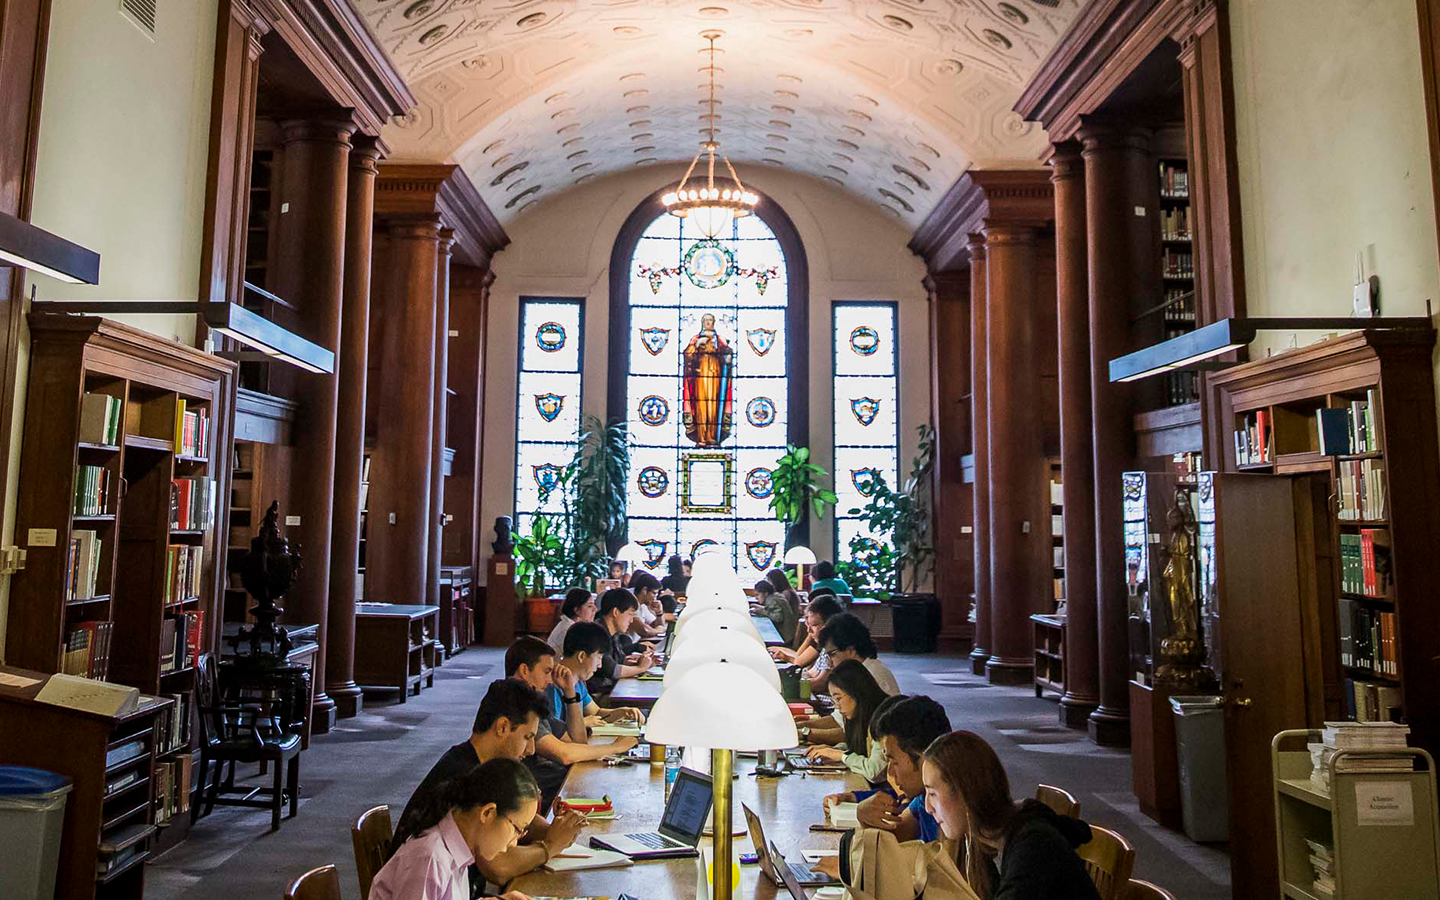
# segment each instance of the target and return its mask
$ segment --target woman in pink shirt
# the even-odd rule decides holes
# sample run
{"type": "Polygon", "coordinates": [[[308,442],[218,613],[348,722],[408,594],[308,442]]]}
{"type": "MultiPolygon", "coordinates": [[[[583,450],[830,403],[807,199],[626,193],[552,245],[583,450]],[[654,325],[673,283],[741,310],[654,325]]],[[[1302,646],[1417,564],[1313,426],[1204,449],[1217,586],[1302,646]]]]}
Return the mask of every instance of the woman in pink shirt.
{"type": "MultiPolygon", "coordinates": [[[[400,845],[374,878],[369,895],[370,900],[470,900],[470,868],[477,859],[490,859],[515,846],[537,813],[539,790],[528,768],[518,761],[496,757],[465,775],[443,783],[427,798],[427,802],[411,810],[412,815],[402,832],[415,835],[400,845]]],[[[513,891],[502,896],[507,900],[531,900],[524,893],[513,891]]]]}

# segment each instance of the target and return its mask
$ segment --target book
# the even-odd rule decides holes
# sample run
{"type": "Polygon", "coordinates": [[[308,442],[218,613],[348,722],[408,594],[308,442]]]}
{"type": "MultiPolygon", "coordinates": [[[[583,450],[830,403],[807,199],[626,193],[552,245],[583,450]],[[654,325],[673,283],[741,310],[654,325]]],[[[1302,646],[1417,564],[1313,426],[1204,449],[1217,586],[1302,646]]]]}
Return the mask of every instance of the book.
{"type": "Polygon", "coordinates": [[[1344,409],[1321,408],[1316,410],[1315,414],[1319,443],[1319,450],[1322,455],[1333,456],[1354,453],[1352,421],[1349,411],[1344,409]]]}
{"type": "Polygon", "coordinates": [[[118,445],[121,403],[119,398],[99,393],[87,393],[82,396],[78,437],[80,442],[100,445],[113,446],[118,445]]]}
{"type": "Polygon", "coordinates": [[[550,857],[543,866],[546,871],[554,873],[606,868],[625,867],[633,865],[633,861],[624,854],[602,848],[584,847],[578,844],[573,844],[560,852],[550,857]]]}
{"type": "Polygon", "coordinates": [[[138,707],[139,693],[137,688],[60,673],[51,676],[35,697],[35,701],[114,717],[132,712],[138,707]]]}

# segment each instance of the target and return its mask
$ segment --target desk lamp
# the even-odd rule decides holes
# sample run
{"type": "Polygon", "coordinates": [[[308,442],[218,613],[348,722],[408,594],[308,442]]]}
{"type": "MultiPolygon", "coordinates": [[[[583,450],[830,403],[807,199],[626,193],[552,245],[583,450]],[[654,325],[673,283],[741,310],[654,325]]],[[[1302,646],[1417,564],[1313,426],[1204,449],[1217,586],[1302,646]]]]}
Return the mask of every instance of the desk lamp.
{"type": "Polygon", "coordinates": [[[620,548],[615,555],[614,560],[626,563],[632,571],[638,570],[639,566],[648,561],[649,557],[644,548],[633,542],[629,542],[620,548]]]}
{"type": "Polygon", "coordinates": [[[763,639],[748,613],[722,608],[710,608],[686,613],[677,619],[674,646],[677,650],[681,641],[687,639],[691,629],[703,634],[721,626],[744,633],[763,645],[763,639]]]}
{"type": "Polygon", "coordinates": [[[725,584],[712,581],[698,587],[688,595],[685,610],[685,614],[693,614],[697,611],[712,608],[720,608],[729,609],[742,614],[749,614],[750,603],[739,583],[725,584]]]}
{"type": "MultiPolygon", "coordinates": [[[[714,789],[713,868],[713,897],[717,900],[729,900],[734,891],[732,815],[734,751],[781,750],[798,744],[798,735],[791,712],[777,689],[748,665],[722,660],[698,665],[672,683],[667,682],[646,724],[645,740],[652,743],[713,748],[711,769],[714,789]]],[[[699,864],[704,879],[704,856],[699,864]]]]}
{"type": "Polygon", "coordinates": [[[725,661],[752,669],[777,691],[782,688],[776,664],[766,651],[763,645],[742,634],[723,628],[709,632],[705,640],[696,640],[688,642],[683,649],[677,649],[667,663],[663,684],[667,688],[681,679],[693,669],[712,662],[725,661]]]}
{"type": "Polygon", "coordinates": [[[797,582],[795,586],[797,590],[804,590],[803,566],[816,564],[817,559],[812,550],[804,546],[796,546],[788,549],[783,559],[784,564],[797,566],[797,582]]]}

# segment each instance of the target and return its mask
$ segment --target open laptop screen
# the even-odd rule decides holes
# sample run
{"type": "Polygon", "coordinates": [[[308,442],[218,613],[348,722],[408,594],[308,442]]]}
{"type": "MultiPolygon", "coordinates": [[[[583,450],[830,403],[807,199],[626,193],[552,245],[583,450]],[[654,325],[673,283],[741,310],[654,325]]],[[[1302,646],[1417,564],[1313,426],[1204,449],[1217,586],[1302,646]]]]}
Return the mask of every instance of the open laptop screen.
{"type": "Polygon", "coordinates": [[[694,845],[698,842],[711,807],[713,787],[711,777],[683,767],[678,773],[659,828],[660,834],[694,845]]]}

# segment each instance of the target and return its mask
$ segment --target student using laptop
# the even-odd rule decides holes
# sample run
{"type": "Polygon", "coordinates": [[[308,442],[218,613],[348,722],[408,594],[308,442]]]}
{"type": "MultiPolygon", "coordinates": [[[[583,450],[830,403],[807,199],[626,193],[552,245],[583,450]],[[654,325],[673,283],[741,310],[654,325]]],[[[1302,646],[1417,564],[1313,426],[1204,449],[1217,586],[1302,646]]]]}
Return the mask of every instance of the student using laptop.
{"type": "Polygon", "coordinates": [[[862,663],[888,696],[902,693],[894,676],[885,664],[878,659],[878,653],[868,627],[853,613],[842,613],[831,618],[820,632],[817,641],[820,647],[829,653],[831,664],[836,665],[851,658],[862,663]]]}
{"type": "MultiPolygon", "coordinates": [[[[639,743],[634,736],[622,736],[602,744],[590,744],[585,720],[585,703],[590,700],[588,692],[581,696],[584,686],[575,670],[557,662],[549,644],[532,636],[521,636],[506,653],[506,675],[525,682],[546,696],[550,714],[539,726],[536,741],[536,754],[566,767],[578,762],[589,761],[624,753],[639,743]]],[[[577,627],[601,630],[592,623],[577,623],[570,631],[577,627]]]]}
{"type": "Polygon", "coordinates": [[[873,716],[888,699],[869,671],[859,662],[847,660],[837,665],[829,680],[830,694],[835,704],[835,717],[813,720],[824,724],[803,726],[800,730],[801,737],[817,744],[830,744],[834,746],[811,746],[806,753],[808,758],[816,761],[839,762],[871,783],[883,781],[886,765],[883,747],[879,741],[872,738],[870,726],[873,716]],[[833,727],[838,719],[839,730],[833,727]]]}
{"type": "Polygon", "coordinates": [[[599,621],[609,632],[611,645],[604,655],[600,667],[589,680],[587,686],[591,694],[607,695],[621,678],[638,676],[654,664],[654,657],[649,649],[632,657],[628,649],[629,645],[623,641],[638,608],[638,603],[633,593],[623,588],[613,588],[602,594],[599,610],[599,621]]]}
{"type": "Polygon", "coordinates": [[[833,595],[812,596],[806,610],[804,619],[807,635],[798,649],[792,650],[786,647],[768,647],[771,656],[777,660],[807,668],[804,675],[811,680],[812,690],[823,690],[825,674],[830,668],[829,656],[822,651],[817,642],[818,634],[831,617],[842,612],[842,607],[833,595]]]}
{"type": "Polygon", "coordinates": [[[586,686],[586,681],[595,674],[602,663],[604,653],[610,647],[610,637],[605,628],[592,622],[578,622],[566,633],[563,658],[557,661],[555,682],[545,692],[551,704],[551,714],[557,718],[564,718],[570,705],[578,704],[586,726],[591,727],[602,724],[627,723],[644,724],[645,716],[638,708],[630,707],[601,708],[593,699],[586,686]],[[575,677],[575,702],[564,694],[560,682],[565,674],[558,672],[562,668],[568,669],[575,677]]]}
{"type": "Polygon", "coordinates": [[[678,773],[657,832],[634,833],[619,835],[606,834],[592,836],[590,842],[592,846],[616,851],[637,860],[697,856],[696,849],[708,817],[713,797],[713,784],[710,776],[687,768],[681,768],[678,773]]]}
{"type": "Polygon", "coordinates": [[[820,886],[839,883],[838,878],[820,870],[812,869],[803,863],[785,863],[782,857],[773,856],[769,849],[771,845],[767,842],[761,821],[749,806],[742,803],[742,809],[747,821],[750,835],[762,873],[778,886],[782,885],[786,874],[781,872],[780,866],[784,864],[789,870],[789,875],[802,885],[809,886],[820,886]]]}

